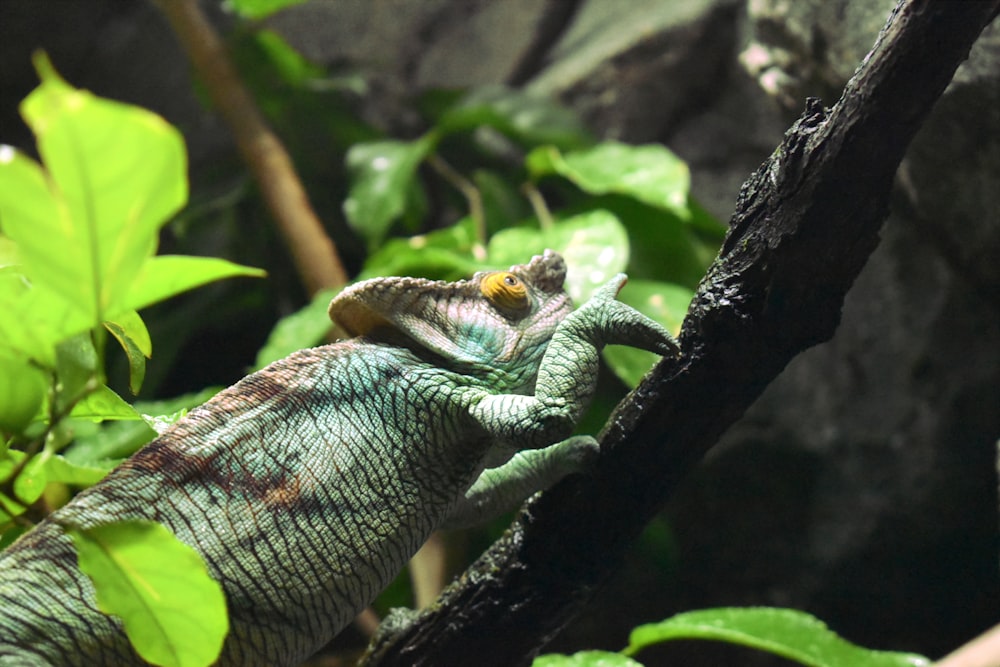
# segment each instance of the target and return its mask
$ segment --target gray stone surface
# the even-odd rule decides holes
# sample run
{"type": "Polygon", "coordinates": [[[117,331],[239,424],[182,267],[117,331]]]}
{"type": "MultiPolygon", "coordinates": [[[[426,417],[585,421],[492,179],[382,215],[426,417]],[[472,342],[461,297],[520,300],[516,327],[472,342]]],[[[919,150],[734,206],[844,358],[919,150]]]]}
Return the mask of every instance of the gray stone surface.
{"type": "Polygon", "coordinates": [[[620,3],[591,0],[583,3],[562,37],[554,44],[546,66],[528,85],[529,89],[558,96],[577,110],[592,127],[599,128],[603,136],[626,141],[641,142],[661,138],[664,132],[720,93],[718,82],[732,56],[738,3],[733,0],[686,0],[679,2],[642,1],[629,3],[627,12],[620,3]]]}

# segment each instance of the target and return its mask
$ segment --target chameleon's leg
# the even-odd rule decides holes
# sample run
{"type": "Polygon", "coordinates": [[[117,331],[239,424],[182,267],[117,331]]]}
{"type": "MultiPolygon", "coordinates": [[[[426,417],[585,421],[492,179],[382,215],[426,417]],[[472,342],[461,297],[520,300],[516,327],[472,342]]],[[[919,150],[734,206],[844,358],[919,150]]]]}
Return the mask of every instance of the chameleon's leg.
{"type": "Polygon", "coordinates": [[[517,507],[528,497],[535,492],[546,489],[568,474],[579,471],[599,453],[599,445],[592,436],[576,436],[545,448],[520,451],[502,466],[484,470],[441,527],[448,529],[462,528],[485,522],[517,507]]]}
{"type": "Polygon", "coordinates": [[[492,395],[484,393],[475,397],[470,408],[471,417],[496,441],[515,444],[522,449],[543,447],[568,437],[591,397],[596,383],[601,349],[607,344],[624,344],[662,354],[677,354],[677,343],[661,325],[614,298],[627,279],[622,273],[600,289],[585,303],[560,323],[547,347],[539,368],[534,396],[508,394],[492,395]]]}

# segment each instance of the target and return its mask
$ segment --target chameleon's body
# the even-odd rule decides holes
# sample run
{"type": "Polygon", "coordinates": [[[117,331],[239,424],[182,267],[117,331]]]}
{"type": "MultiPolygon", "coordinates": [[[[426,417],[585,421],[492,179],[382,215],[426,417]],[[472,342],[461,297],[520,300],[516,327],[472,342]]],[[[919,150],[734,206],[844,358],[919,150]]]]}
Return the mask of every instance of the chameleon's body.
{"type": "Polygon", "coordinates": [[[547,447],[567,436],[593,390],[599,349],[606,343],[632,344],[663,353],[674,351],[666,331],[613,298],[624,279],[620,276],[574,314],[561,285],[566,271],[559,255],[547,253],[528,264],[452,284],[414,279],[377,279],[348,289],[331,304],[331,315],[357,338],[297,353],[246,378],[191,413],[109,475],[0,554],[0,665],[141,664],[116,620],[97,611],[91,582],[77,570],[74,547],[62,526],[86,528],[134,517],[158,520],[199,551],[226,593],[231,628],[219,664],[297,664],[327,642],[383,589],[436,527],[468,523],[506,508],[578,467],[596,446],[591,439],[575,438],[547,447]],[[507,462],[516,450],[528,450],[507,462]]]}

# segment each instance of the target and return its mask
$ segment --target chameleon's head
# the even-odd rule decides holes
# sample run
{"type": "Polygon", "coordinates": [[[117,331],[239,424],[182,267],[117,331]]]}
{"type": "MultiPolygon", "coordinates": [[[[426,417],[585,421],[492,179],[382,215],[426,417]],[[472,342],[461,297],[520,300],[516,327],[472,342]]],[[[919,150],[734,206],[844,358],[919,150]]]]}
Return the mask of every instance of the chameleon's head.
{"type": "Polygon", "coordinates": [[[470,280],[448,282],[414,278],[377,278],[348,287],[330,303],[329,316],[351,336],[363,335],[377,338],[403,334],[418,345],[461,365],[483,366],[510,371],[526,370],[533,373],[558,323],[572,311],[572,303],[563,288],[567,265],[559,254],[549,250],[525,264],[512,266],[506,271],[476,273],[470,280]]]}

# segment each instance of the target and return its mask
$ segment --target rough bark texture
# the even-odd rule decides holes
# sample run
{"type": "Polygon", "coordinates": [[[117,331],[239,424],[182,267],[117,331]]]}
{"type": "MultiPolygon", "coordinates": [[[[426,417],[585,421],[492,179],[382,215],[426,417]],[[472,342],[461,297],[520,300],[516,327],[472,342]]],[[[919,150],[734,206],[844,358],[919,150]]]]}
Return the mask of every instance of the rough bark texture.
{"type": "Polygon", "coordinates": [[[831,337],[839,321],[844,296],[878,242],[879,229],[887,213],[892,181],[907,145],[1000,3],[903,2],[895,11],[871,54],[830,112],[812,101],[772,156],[743,187],[724,248],[701,285],[682,332],[683,359],[662,363],[613,417],[602,439],[607,455],[590,477],[570,479],[529,505],[508,535],[487,552],[418,622],[388,624],[368,665],[526,664],[543,643],[558,631],[620,562],[627,547],[668,498],[680,480],[797,353],[831,337]]]}

